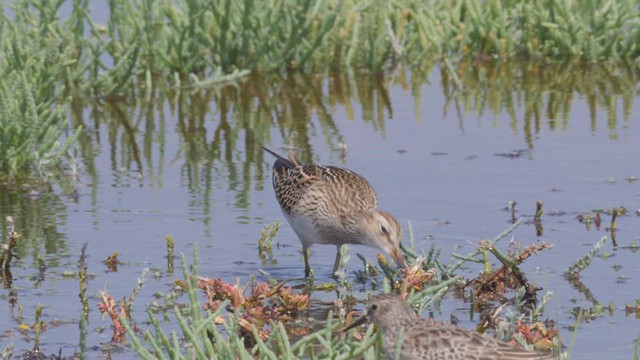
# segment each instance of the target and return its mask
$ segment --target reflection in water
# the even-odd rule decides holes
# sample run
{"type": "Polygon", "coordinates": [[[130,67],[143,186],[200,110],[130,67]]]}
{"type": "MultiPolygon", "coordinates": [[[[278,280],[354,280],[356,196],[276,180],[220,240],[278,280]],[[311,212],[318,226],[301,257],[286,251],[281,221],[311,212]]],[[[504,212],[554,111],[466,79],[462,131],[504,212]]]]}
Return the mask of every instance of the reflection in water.
{"type": "Polygon", "coordinates": [[[617,139],[618,107],[622,106],[625,128],[630,120],[631,109],[638,79],[638,68],[631,66],[626,67],[604,63],[591,64],[584,66],[573,64],[555,64],[540,62],[487,62],[481,63],[468,60],[461,62],[456,70],[457,75],[464,85],[464,91],[456,91],[450,87],[450,75],[443,70],[442,77],[443,90],[448,99],[455,97],[456,104],[461,106],[464,111],[481,115],[488,110],[495,115],[505,112],[510,116],[511,121],[510,125],[514,134],[519,134],[521,128],[525,139],[530,148],[533,148],[532,136],[539,133],[542,125],[540,121],[546,121],[551,130],[567,131],[574,98],[584,98],[588,104],[591,131],[595,133],[597,129],[596,117],[598,110],[603,110],[607,117],[607,126],[610,138],[617,139]],[[516,108],[523,107],[524,119],[518,119],[516,108]]]}
{"type": "MultiPolygon", "coordinates": [[[[414,71],[408,81],[408,71],[397,70],[388,76],[365,74],[333,74],[327,77],[290,72],[284,75],[256,75],[241,83],[214,90],[199,90],[188,92],[158,91],[158,96],[150,98],[140,97],[118,102],[99,100],[92,103],[91,124],[85,123],[81,106],[73,109],[74,126],[81,125],[90,130],[81,138],[80,147],[85,166],[90,176],[94,174],[94,142],[99,144],[102,137],[100,125],[107,125],[112,170],[146,174],[154,182],[162,182],[162,163],[165,156],[166,114],[175,114],[181,143],[179,153],[168,155],[178,161],[184,161],[182,172],[192,193],[209,195],[212,187],[212,172],[228,180],[228,189],[237,193],[236,206],[244,209],[250,204],[249,194],[251,179],[263,178],[263,155],[259,145],[271,143],[271,130],[273,126],[289,148],[297,149],[301,162],[313,163],[312,138],[321,132],[329,149],[338,150],[344,140],[332,116],[337,104],[345,108],[348,119],[353,119],[355,106],[361,106],[363,121],[370,124],[384,136],[386,119],[395,116],[388,89],[394,84],[408,89],[410,80],[416,104],[416,118],[420,118],[420,92],[431,74],[431,67],[424,71],[414,71]]],[[[625,125],[629,122],[631,105],[636,89],[637,70],[604,64],[581,67],[574,64],[515,63],[462,61],[455,71],[464,89],[454,86],[445,67],[440,70],[440,81],[448,107],[455,105],[454,111],[482,114],[489,111],[496,116],[504,112],[510,115],[513,134],[522,134],[529,147],[533,149],[533,136],[539,133],[544,120],[552,130],[566,131],[574,98],[581,97],[587,100],[592,133],[597,130],[596,113],[601,109],[607,113],[610,138],[616,138],[618,106],[622,105],[625,125]],[[518,107],[524,107],[523,119],[518,119],[518,107]]]]}
{"type": "MultiPolygon", "coordinates": [[[[182,192],[169,197],[187,201],[188,220],[199,223],[206,231],[213,232],[213,210],[238,211],[237,218],[255,224],[248,210],[260,195],[271,161],[265,158],[261,145],[294,149],[301,162],[315,162],[312,143],[323,140],[334,153],[343,148],[345,141],[342,131],[345,127],[334,114],[343,112],[349,121],[360,117],[365,126],[376,130],[381,138],[387,136],[387,121],[406,113],[391,101],[391,88],[411,89],[416,120],[431,119],[430,114],[421,114],[424,89],[435,86],[442,90],[445,100],[444,111],[458,116],[461,133],[472,117],[464,114],[493,115],[496,123],[508,113],[511,133],[526,140],[529,150],[494,155],[515,158],[532,153],[535,138],[546,130],[564,132],[569,128],[569,116],[576,98],[584,99],[588,105],[587,117],[592,134],[598,131],[597,115],[607,114],[606,132],[614,140],[619,130],[628,126],[638,80],[637,69],[593,64],[586,68],[571,64],[475,62],[460,62],[456,69],[429,64],[422,70],[395,69],[386,74],[335,74],[315,76],[292,72],[284,74],[256,74],[242,82],[215,89],[177,90],[159,87],[138,97],[75,99],[71,109],[72,128],[83,127],[74,157],[83,164],[84,203],[77,208],[78,217],[87,216],[95,231],[118,230],[107,225],[150,213],[161,221],[177,214],[170,209],[158,215],[155,209],[165,210],[166,203],[155,204],[135,213],[128,201],[107,209],[101,196],[129,196],[116,190],[141,187],[164,188],[175,186],[182,192]],[[164,168],[176,163],[179,169],[178,180],[169,178],[174,174],[164,168]],[[98,167],[102,151],[112,174],[98,167]],[[109,211],[126,215],[109,217],[102,214],[109,211]]],[[[22,237],[18,255],[33,269],[40,267],[40,259],[45,259],[49,273],[33,277],[33,288],[56,287],[51,275],[62,260],[61,254],[77,257],[78,250],[69,250],[66,232],[79,224],[67,224],[67,213],[77,200],[72,189],[42,188],[30,198],[22,187],[0,185],[0,225],[5,229],[5,215],[13,215],[22,237]]],[[[26,277],[22,268],[15,267],[1,279],[10,291],[6,296],[13,303],[30,301],[15,286],[26,277]]],[[[124,241],[105,244],[91,243],[89,254],[119,246],[141,234],[153,238],[147,222],[138,227],[128,222],[124,241]]],[[[275,264],[277,255],[259,249],[259,261],[265,267],[275,264]]],[[[572,286],[590,301],[595,297],[579,283],[572,286]]],[[[140,244],[141,251],[147,251],[149,244],[140,244]]],[[[511,208],[511,215],[515,220],[515,203],[511,208]]],[[[94,239],[74,238],[78,243],[94,239]]],[[[247,267],[252,271],[259,266],[252,263],[247,267]]],[[[211,246],[220,247],[220,242],[211,241],[211,246]]],[[[547,229],[554,229],[546,217],[547,229]]],[[[137,272],[139,263],[129,269],[137,272]]],[[[483,156],[474,153],[469,159],[483,156]]],[[[225,273],[235,275],[233,268],[225,273]]],[[[72,296],[78,296],[74,286],[72,296]]]]}
{"type": "Polygon", "coordinates": [[[60,259],[58,255],[69,253],[65,235],[57,229],[66,226],[67,216],[67,209],[65,203],[53,189],[44,190],[36,196],[32,192],[30,196],[19,190],[0,187],[0,223],[3,244],[7,237],[7,215],[13,216],[16,231],[20,234],[19,242],[16,250],[14,262],[19,261],[27,262],[28,256],[33,256],[32,267],[40,268],[42,259],[46,259],[48,267],[55,267],[59,266],[60,259]]]}
{"type": "MultiPolygon", "coordinates": [[[[533,136],[539,133],[545,120],[552,130],[566,131],[574,97],[587,99],[591,132],[597,132],[596,113],[603,110],[607,116],[607,127],[611,138],[617,138],[619,105],[623,108],[624,126],[628,125],[638,77],[637,68],[605,64],[579,65],[524,62],[479,62],[468,60],[460,62],[455,71],[462,88],[455,85],[446,66],[433,74],[434,62],[412,72],[394,68],[389,74],[332,74],[326,77],[292,72],[284,74],[257,74],[242,82],[217,89],[178,91],[162,88],[154,89],[155,96],[121,97],[75,100],[71,108],[72,128],[82,125],[85,130],[80,136],[76,155],[83,164],[84,173],[91,187],[91,201],[96,213],[100,208],[96,185],[99,181],[95,161],[102,142],[107,138],[111,170],[115,174],[113,188],[144,186],[143,176],[151,187],[163,185],[165,157],[181,164],[181,174],[190,195],[190,208],[199,209],[202,221],[209,227],[214,188],[234,193],[234,208],[246,209],[250,206],[252,190],[261,190],[266,167],[261,144],[278,144],[281,140],[272,140],[272,127],[284,141],[285,147],[297,150],[299,159],[305,163],[314,162],[311,140],[321,134],[328,148],[335,151],[344,146],[343,137],[333,117],[337,106],[344,108],[348,119],[354,119],[356,106],[361,108],[362,120],[385,136],[385,121],[395,116],[389,93],[390,86],[411,87],[414,98],[416,118],[421,119],[421,89],[438,79],[447,102],[445,112],[457,111],[464,132],[463,112],[482,115],[488,111],[496,115],[505,112],[511,117],[510,126],[514,134],[523,136],[529,147],[533,148],[533,136]],[[178,152],[166,154],[167,115],[176,117],[174,129],[179,136],[178,152]]],[[[0,192],[0,208],[3,214],[13,214],[27,239],[43,239],[46,253],[58,253],[64,245],[63,236],[56,229],[66,218],[65,205],[52,190],[33,201],[18,190],[0,192]]]]}

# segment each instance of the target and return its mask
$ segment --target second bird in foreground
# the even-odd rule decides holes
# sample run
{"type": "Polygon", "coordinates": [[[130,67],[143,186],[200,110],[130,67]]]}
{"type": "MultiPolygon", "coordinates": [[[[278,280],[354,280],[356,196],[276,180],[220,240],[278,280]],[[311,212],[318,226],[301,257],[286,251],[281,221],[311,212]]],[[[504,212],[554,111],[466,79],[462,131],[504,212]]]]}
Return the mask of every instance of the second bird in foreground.
{"type": "Polygon", "coordinates": [[[262,148],[277,158],[273,166],[272,181],[276,197],[286,218],[302,243],[305,265],[305,276],[309,276],[308,249],[312,244],[331,244],[337,246],[337,253],[333,269],[333,275],[337,271],[340,261],[340,246],[344,244],[360,244],[379,248],[390,254],[397,264],[404,267],[405,261],[400,250],[401,227],[397,220],[388,212],[377,209],[377,200],[376,193],[365,178],[347,169],[331,166],[309,165],[300,165],[279,155],[268,149],[262,148]]]}
{"type": "Polygon", "coordinates": [[[398,295],[383,294],[373,297],[369,303],[366,314],[346,328],[344,332],[366,322],[372,322],[382,331],[383,347],[388,359],[415,360],[419,359],[440,360],[453,360],[457,359],[474,360],[516,360],[553,359],[552,355],[542,355],[535,352],[524,350],[482,335],[476,332],[461,328],[451,324],[434,320],[421,318],[415,314],[409,305],[398,295]],[[394,356],[398,353],[399,357],[394,356]]]}

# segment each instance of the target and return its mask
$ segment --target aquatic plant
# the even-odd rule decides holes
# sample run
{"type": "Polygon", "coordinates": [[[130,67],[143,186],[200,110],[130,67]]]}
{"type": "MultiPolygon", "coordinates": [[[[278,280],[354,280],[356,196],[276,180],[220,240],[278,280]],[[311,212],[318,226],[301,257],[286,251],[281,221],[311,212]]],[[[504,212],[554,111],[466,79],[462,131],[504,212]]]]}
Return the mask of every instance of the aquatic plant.
{"type": "Polygon", "coordinates": [[[0,278],[4,278],[6,276],[10,276],[10,268],[12,260],[14,256],[14,252],[18,244],[18,240],[20,236],[15,230],[15,225],[14,220],[12,216],[6,216],[7,230],[7,239],[6,244],[3,240],[0,252],[0,270],[3,276],[0,278]]]}
{"type": "MultiPolygon", "coordinates": [[[[172,309],[182,332],[180,337],[174,329],[169,335],[163,328],[158,320],[150,310],[149,317],[155,333],[148,330],[141,337],[126,319],[121,316],[120,320],[130,338],[133,348],[142,359],[229,359],[233,358],[248,359],[268,359],[308,357],[318,359],[349,359],[360,356],[365,359],[380,358],[380,353],[373,346],[378,340],[372,326],[361,339],[343,338],[337,330],[341,327],[340,322],[336,321],[332,312],[328,315],[326,324],[319,330],[304,336],[295,341],[290,337],[281,322],[271,322],[272,331],[267,336],[261,335],[255,326],[250,326],[255,343],[248,347],[242,332],[241,311],[233,312],[224,318],[223,313],[233,301],[228,299],[219,302],[215,310],[205,310],[199,299],[199,283],[201,279],[198,275],[198,249],[194,246],[194,260],[191,266],[187,265],[185,258],[181,255],[181,261],[184,279],[183,284],[190,300],[183,310],[176,305],[172,309]]],[[[230,289],[229,284],[218,283],[223,287],[230,289]]]]}
{"type": "MultiPolygon", "coordinates": [[[[230,301],[229,306],[233,311],[243,309],[238,316],[240,328],[243,336],[251,335],[254,328],[264,341],[274,329],[272,324],[279,323],[285,326],[289,334],[293,332],[299,335],[310,332],[308,327],[294,327],[296,322],[308,305],[310,299],[308,295],[294,293],[290,287],[286,287],[282,282],[273,286],[266,283],[253,280],[248,286],[242,287],[237,284],[233,285],[218,279],[200,278],[198,282],[198,287],[204,290],[207,300],[203,309],[213,312],[217,310],[224,301],[230,301]],[[250,293],[245,295],[247,288],[250,288],[250,293]]],[[[186,286],[185,282],[180,282],[180,286],[186,286]]]]}
{"type": "Polygon", "coordinates": [[[54,171],[59,169],[60,162],[74,142],[80,128],[73,133],[68,132],[69,126],[65,114],[67,107],[64,102],[68,101],[60,90],[58,81],[66,71],[66,58],[55,43],[41,44],[21,38],[10,38],[11,46],[3,46],[0,56],[0,69],[2,69],[2,81],[0,81],[0,178],[11,179],[26,174],[46,179],[54,171]]]}
{"type": "MultiPolygon", "coordinates": [[[[316,73],[362,69],[380,73],[400,63],[418,73],[440,61],[456,88],[470,88],[464,72],[492,61],[527,58],[541,62],[558,61],[567,63],[634,62],[640,55],[640,12],[634,0],[588,2],[557,0],[535,3],[496,0],[481,2],[476,0],[438,1],[405,0],[390,2],[370,1],[294,0],[258,2],[254,0],[188,1],[167,2],[118,0],[107,3],[109,17],[105,25],[93,19],[88,0],[73,1],[69,14],[61,14],[63,1],[48,3],[19,0],[11,3],[11,17],[0,10],[0,64],[3,80],[0,84],[0,178],[24,175],[49,176],[73,144],[81,128],[68,123],[65,115],[72,99],[106,99],[136,97],[151,98],[161,89],[192,90],[227,84],[244,79],[251,73],[293,70],[316,73]]],[[[459,96],[473,99],[473,91],[459,96]]],[[[572,76],[573,71],[564,71],[562,77],[572,76]]],[[[586,86],[597,86],[597,82],[586,82],[586,86]]],[[[506,103],[493,100],[490,105],[506,103]]],[[[556,77],[563,84],[572,83],[556,77]]]]}

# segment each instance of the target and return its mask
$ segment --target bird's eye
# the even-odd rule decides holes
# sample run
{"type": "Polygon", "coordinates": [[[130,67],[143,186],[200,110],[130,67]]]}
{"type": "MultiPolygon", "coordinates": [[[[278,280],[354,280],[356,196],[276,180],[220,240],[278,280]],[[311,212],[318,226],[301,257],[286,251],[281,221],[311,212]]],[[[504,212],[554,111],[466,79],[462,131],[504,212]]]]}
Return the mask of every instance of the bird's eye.
{"type": "Polygon", "coordinates": [[[374,311],[377,310],[378,306],[376,304],[372,304],[370,308],[374,311]]]}
{"type": "Polygon", "coordinates": [[[385,226],[383,225],[381,225],[381,230],[383,234],[388,235],[388,232],[385,226]]]}

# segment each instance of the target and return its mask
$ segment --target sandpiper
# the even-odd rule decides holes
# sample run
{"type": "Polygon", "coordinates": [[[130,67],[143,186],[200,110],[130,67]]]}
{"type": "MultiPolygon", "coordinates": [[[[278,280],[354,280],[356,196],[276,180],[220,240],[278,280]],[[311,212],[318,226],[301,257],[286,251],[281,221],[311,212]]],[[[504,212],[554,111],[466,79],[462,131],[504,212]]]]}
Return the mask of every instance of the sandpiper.
{"type": "Polygon", "coordinates": [[[308,248],[314,244],[331,244],[337,246],[337,252],[333,270],[334,275],[338,269],[340,261],[340,246],[344,244],[361,244],[379,248],[390,254],[396,263],[401,266],[405,266],[405,260],[400,250],[401,227],[397,220],[388,212],[377,209],[377,199],[375,191],[364,177],[348,169],[333,166],[303,165],[283,157],[264,147],[262,148],[277,158],[273,166],[272,181],[276,197],[286,218],[302,244],[305,267],[305,277],[309,276],[308,248]]]}
{"type": "Polygon", "coordinates": [[[399,359],[406,360],[421,359],[444,360],[464,359],[477,360],[481,359],[490,360],[514,360],[553,359],[553,356],[517,348],[505,343],[484,336],[476,332],[461,328],[451,324],[430,319],[424,319],[417,316],[409,305],[398,295],[383,294],[373,297],[369,303],[366,314],[347,327],[343,331],[351,329],[365,322],[372,322],[383,332],[383,349],[388,359],[395,359],[398,351],[399,359]]]}

